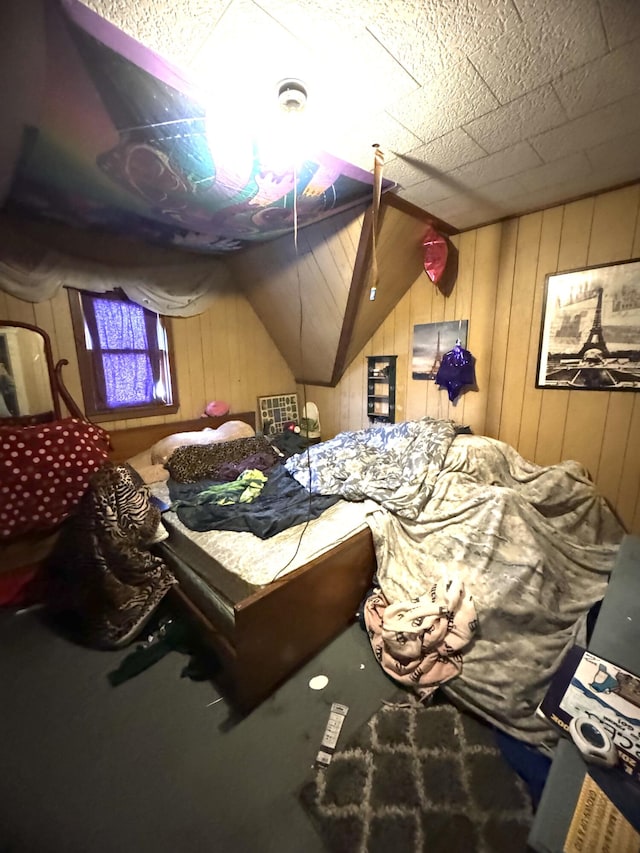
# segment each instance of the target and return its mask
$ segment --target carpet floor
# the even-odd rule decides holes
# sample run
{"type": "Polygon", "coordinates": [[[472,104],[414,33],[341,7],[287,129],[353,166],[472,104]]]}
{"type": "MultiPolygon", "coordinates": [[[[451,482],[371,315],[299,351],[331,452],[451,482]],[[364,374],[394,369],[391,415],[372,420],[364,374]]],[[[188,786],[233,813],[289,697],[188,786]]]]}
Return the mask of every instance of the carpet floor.
{"type": "Polygon", "coordinates": [[[339,746],[329,767],[318,767],[301,790],[300,798],[330,853],[387,853],[394,850],[404,853],[449,853],[453,850],[469,853],[521,853],[526,850],[526,841],[532,818],[532,803],[525,784],[504,759],[490,727],[439,697],[427,708],[403,693],[394,701],[385,704],[343,747],[339,746]]]}
{"type": "Polygon", "coordinates": [[[133,648],[107,652],[81,647],[52,631],[35,610],[22,613],[0,612],[0,730],[2,734],[2,772],[0,776],[0,853],[276,853],[324,853],[325,846],[297,796],[312,767],[333,702],[349,705],[343,733],[346,742],[396,690],[373,659],[368,639],[358,624],[353,624],[247,717],[238,718],[213,682],[182,677],[190,658],[174,650],[132,678],[113,686],[113,673],[122,672],[133,648]],[[310,690],[309,681],[322,673],[330,680],[324,691],[310,690]]]}

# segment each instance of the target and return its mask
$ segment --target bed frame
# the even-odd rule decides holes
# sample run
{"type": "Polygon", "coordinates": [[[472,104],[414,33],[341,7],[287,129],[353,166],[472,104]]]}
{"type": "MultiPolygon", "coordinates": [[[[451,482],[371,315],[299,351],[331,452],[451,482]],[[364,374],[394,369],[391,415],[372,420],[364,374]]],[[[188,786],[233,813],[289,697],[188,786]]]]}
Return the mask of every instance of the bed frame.
{"type": "MultiPolygon", "coordinates": [[[[354,621],[357,609],[371,585],[376,565],[372,537],[368,527],[301,567],[233,604],[233,620],[206,615],[179,584],[170,593],[176,603],[198,629],[203,643],[215,653],[223,668],[222,682],[235,707],[243,713],[249,712],[270,695],[284,681],[354,621]]],[[[217,426],[229,420],[243,420],[255,428],[255,412],[243,412],[225,416],[144,427],[112,433],[113,459],[117,462],[146,450],[156,441],[173,433],[217,426]]],[[[171,567],[170,551],[159,544],[158,551],[171,567]]]]}

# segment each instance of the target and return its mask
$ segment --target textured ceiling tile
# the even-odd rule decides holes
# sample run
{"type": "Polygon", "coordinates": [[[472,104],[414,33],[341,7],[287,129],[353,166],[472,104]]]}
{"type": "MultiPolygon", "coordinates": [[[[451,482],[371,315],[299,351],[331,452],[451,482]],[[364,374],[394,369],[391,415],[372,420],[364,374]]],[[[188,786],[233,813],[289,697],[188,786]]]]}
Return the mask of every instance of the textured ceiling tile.
{"type": "Polygon", "coordinates": [[[438,28],[434,23],[435,10],[432,4],[427,5],[419,0],[407,0],[401,3],[378,3],[375,18],[368,23],[368,28],[380,42],[407,70],[420,84],[424,84],[434,75],[440,73],[454,58],[439,37],[438,28]]]}
{"type": "Polygon", "coordinates": [[[266,98],[272,98],[275,105],[277,98],[277,82],[286,77],[298,77],[308,79],[314,69],[310,58],[300,43],[277,22],[250,0],[234,0],[191,63],[191,69],[211,91],[224,100],[228,98],[239,117],[257,107],[266,98]]]}
{"type": "Polygon", "coordinates": [[[470,187],[478,187],[535,167],[541,163],[540,158],[527,142],[522,142],[500,152],[490,155],[459,168],[452,175],[470,187]]]}
{"type": "Polygon", "coordinates": [[[619,180],[612,180],[609,176],[594,173],[586,178],[576,179],[555,184],[529,192],[520,200],[515,200],[521,210],[536,210],[554,205],[567,203],[589,194],[609,189],[615,185],[624,182],[619,180]]]}
{"type": "Polygon", "coordinates": [[[580,151],[530,170],[524,171],[518,175],[518,179],[525,188],[532,191],[538,190],[548,186],[571,180],[581,179],[591,174],[592,168],[585,154],[580,151]]]}
{"type": "Polygon", "coordinates": [[[629,179],[637,175],[638,161],[640,154],[640,129],[634,132],[613,139],[587,150],[586,154],[591,164],[595,170],[599,170],[605,173],[618,169],[623,170],[629,179]]]}
{"type": "Polygon", "coordinates": [[[511,0],[441,0],[430,5],[431,11],[430,20],[440,40],[454,57],[459,59],[494,41],[512,26],[518,25],[519,19],[518,14],[511,0]]]}
{"type": "Polygon", "coordinates": [[[433,177],[485,156],[484,150],[473,141],[463,130],[458,128],[442,137],[399,156],[394,161],[395,169],[391,169],[391,177],[402,185],[406,187],[424,180],[426,175],[433,177]]]}
{"type": "Polygon", "coordinates": [[[387,108],[388,112],[425,142],[441,137],[459,125],[470,122],[475,118],[493,109],[499,105],[468,61],[464,61],[453,66],[445,73],[435,77],[419,90],[407,96],[387,108]]]}
{"type": "Polygon", "coordinates": [[[378,3],[375,9],[375,18],[369,21],[369,28],[386,48],[401,62],[420,83],[426,83],[431,75],[440,73],[453,62],[461,61],[469,53],[496,39],[509,26],[518,23],[518,16],[511,0],[442,0],[426,3],[421,0],[405,0],[401,3],[378,3]]]}
{"type": "Polygon", "coordinates": [[[457,216],[457,224],[454,226],[452,222],[448,222],[451,226],[461,230],[470,229],[484,226],[492,222],[498,221],[505,218],[507,213],[504,211],[495,212],[494,208],[489,206],[488,208],[472,209],[457,216]]]}
{"type": "Polygon", "coordinates": [[[424,182],[427,175],[435,175],[437,171],[431,169],[428,165],[421,162],[415,165],[412,164],[413,157],[410,151],[406,154],[396,157],[385,166],[384,176],[396,182],[400,188],[405,189],[424,182]]]}
{"type": "Polygon", "coordinates": [[[592,177],[589,180],[580,182],[579,195],[585,195],[591,193],[597,193],[609,190],[626,183],[637,181],[637,177],[627,171],[626,165],[619,166],[613,163],[610,169],[606,172],[593,173],[592,177]]]}
{"type": "Polygon", "coordinates": [[[640,3],[636,0],[599,0],[605,29],[610,47],[615,48],[635,38],[640,38],[640,3]]]}
{"type": "Polygon", "coordinates": [[[477,225],[495,220],[505,215],[506,211],[502,205],[466,195],[459,195],[433,204],[428,207],[429,212],[459,229],[471,228],[477,225]]]}
{"type": "Polygon", "coordinates": [[[420,141],[403,126],[385,112],[366,114],[355,121],[327,122],[318,133],[316,139],[319,146],[332,154],[369,171],[373,169],[374,155],[373,145],[378,143],[387,161],[393,159],[395,151],[407,151],[419,145],[420,141]]]}
{"type": "Polygon", "coordinates": [[[361,0],[257,0],[260,7],[272,17],[286,27],[289,32],[303,42],[314,41],[319,45],[332,46],[334,39],[359,34],[366,29],[367,16],[373,9],[372,4],[361,0]]]}
{"type": "Polygon", "coordinates": [[[465,129],[470,136],[489,153],[495,152],[566,122],[567,116],[551,85],[548,84],[465,125],[465,129]]]}
{"type": "Polygon", "coordinates": [[[516,177],[512,177],[501,179],[479,187],[475,191],[476,196],[483,202],[488,202],[496,204],[500,204],[504,202],[509,202],[515,197],[522,195],[523,188],[519,181],[519,175],[516,177]]]}
{"type": "Polygon", "coordinates": [[[592,147],[617,136],[637,129],[640,125],[640,96],[632,96],[565,124],[531,139],[531,144],[546,163],[573,152],[592,147]]]}
{"type": "MultiPolygon", "coordinates": [[[[331,138],[333,127],[340,131],[354,126],[356,120],[382,111],[386,101],[395,99],[414,90],[417,84],[371,35],[364,30],[358,35],[336,34],[331,43],[331,59],[327,62],[326,43],[314,37],[314,27],[308,27],[305,42],[294,36],[285,24],[249,0],[234,0],[192,64],[192,70],[209,81],[212,92],[222,89],[221,96],[228,92],[238,112],[241,105],[245,107],[244,112],[263,109],[262,104],[269,103],[276,104],[278,83],[286,78],[297,78],[303,81],[308,93],[306,117],[331,138]],[[242,50],[242,61],[238,61],[239,45],[242,50]],[[376,68],[376,75],[371,75],[371,68],[376,68]]],[[[411,145],[415,144],[412,139],[405,139],[411,145]]]]}
{"type": "Polygon", "coordinates": [[[150,0],[134,3],[129,0],[83,0],[84,4],[131,36],[168,60],[182,67],[187,67],[195,52],[213,28],[228,4],[228,0],[150,0]]]}
{"type": "Polygon", "coordinates": [[[550,81],[557,75],[577,67],[607,52],[606,39],[595,2],[587,0],[554,0],[550,3],[525,1],[527,14],[519,27],[511,27],[494,42],[470,55],[471,61],[501,103],[506,103],[550,81]]]}
{"type": "MultiPolygon", "coordinates": [[[[322,71],[317,76],[327,81],[325,89],[331,88],[335,101],[350,100],[349,109],[382,109],[388,101],[394,100],[416,89],[419,85],[394,56],[367,30],[365,13],[369,10],[373,13],[375,7],[358,0],[257,0],[259,7],[284,28],[305,50],[314,55],[315,66],[322,71]]],[[[246,20],[246,28],[255,28],[254,21],[246,20]]],[[[264,46],[259,56],[264,61],[264,46]]],[[[289,76],[302,76],[291,71],[289,76]]]]}
{"type": "Polygon", "coordinates": [[[554,82],[554,87],[570,118],[574,118],[618,100],[634,93],[640,93],[640,38],[582,67],[564,75],[554,82]]]}
{"type": "MultiPolygon", "coordinates": [[[[326,50],[314,48],[321,92],[325,102],[327,119],[331,117],[331,110],[338,111],[347,118],[355,112],[377,111],[418,89],[418,84],[406,71],[376,40],[370,33],[365,32],[360,35],[333,40],[331,61],[327,63],[326,50]],[[370,73],[375,68],[375,74],[370,73]]],[[[309,97],[313,98],[314,90],[309,86],[309,97]]]]}
{"type": "Polygon", "coordinates": [[[460,191],[459,185],[445,177],[426,180],[407,188],[400,188],[396,193],[401,197],[420,207],[424,208],[437,201],[451,197],[460,191]]]}
{"type": "Polygon", "coordinates": [[[577,192],[574,184],[563,184],[542,188],[535,191],[526,191],[520,196],[516,196],[511,200],[511,204],[516,206],[516,209],[524,213],[530,212],[548,207],[553,206],[567,199],[573,199],[582,194],[578,190],[577,192]]]}

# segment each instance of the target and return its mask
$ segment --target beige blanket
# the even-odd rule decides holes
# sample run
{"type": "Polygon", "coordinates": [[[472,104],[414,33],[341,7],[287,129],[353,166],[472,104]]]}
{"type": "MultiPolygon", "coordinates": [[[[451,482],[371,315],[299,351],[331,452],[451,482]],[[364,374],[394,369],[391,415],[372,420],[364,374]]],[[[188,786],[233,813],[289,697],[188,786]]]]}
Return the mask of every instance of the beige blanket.
{"type": "Polygon", "coordinates": [[[513,736],[537,745],[553,739],[550,728],[534,713],[565,651],[575,642],[583,640],[588,609],[602,598],[624,530],[583,469],[575,461],[542,468],[522,458],[511,446],[485,437],[458,435],[449,449],[427,504],[415,520],[402,518],[382,509],[369,516],[378,562],[378,582],[388,602],[406,601],[421,596],[432,584],[451,574],[461,577],[478,610],[479,629],[465,654],[463,671],[442,689],[449,695],[513,736]]]}

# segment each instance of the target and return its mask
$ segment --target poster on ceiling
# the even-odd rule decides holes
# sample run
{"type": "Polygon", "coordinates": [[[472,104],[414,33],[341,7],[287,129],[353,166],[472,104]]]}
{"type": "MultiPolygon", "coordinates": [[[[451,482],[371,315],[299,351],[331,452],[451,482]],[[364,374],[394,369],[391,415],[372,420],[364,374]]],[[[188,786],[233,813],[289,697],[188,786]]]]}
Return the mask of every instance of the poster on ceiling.
{"type": "MultiPolygon", "coordinates": [[[[47,71],[39,122],[24,129],[23,145],[6,206],[8,210],[82,228],[102,229],[166,246],[177,246],[212,254],[234,252],[256,242],[270,240],[372,200],[374,175],[325,152],[288,154],[287,137],[278,138],[275,128],[246,124],[240,115],[212,107],[211,101],[182,72],[75,0],[57,0],[46,4],[47,71]]],[[[393,182],[383,180],[383,192],[393,187],[393,182]]]]}

